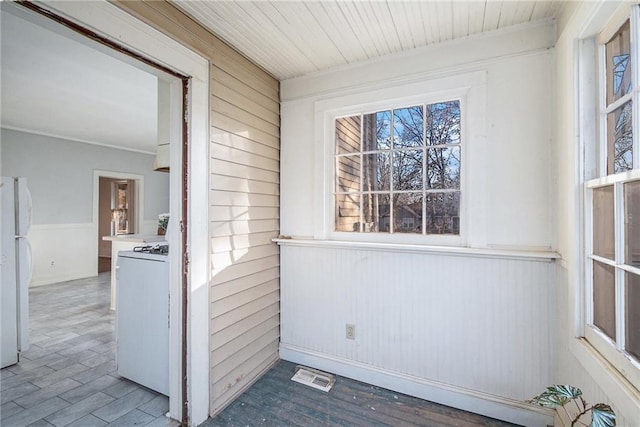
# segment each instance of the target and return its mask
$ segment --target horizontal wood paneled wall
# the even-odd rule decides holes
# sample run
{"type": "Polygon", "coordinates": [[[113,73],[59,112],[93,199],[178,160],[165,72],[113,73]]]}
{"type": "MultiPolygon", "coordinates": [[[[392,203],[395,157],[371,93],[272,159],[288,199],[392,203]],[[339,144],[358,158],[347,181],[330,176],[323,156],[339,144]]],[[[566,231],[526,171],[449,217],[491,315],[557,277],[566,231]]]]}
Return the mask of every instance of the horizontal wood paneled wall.
{"type": "Polygon", "coordinates": [[[210,224],[212,277],[210,289],[210,305],[211,390],[210,414],[214,416],[278,359],[279,326],[279,249],[271,240],[279,234],[280,115],[279,110],[279,82],[174,6],[166,1],[137,2],[117,1],[120,7],[207,58],[210,62],[210,215],[210,224]]]}

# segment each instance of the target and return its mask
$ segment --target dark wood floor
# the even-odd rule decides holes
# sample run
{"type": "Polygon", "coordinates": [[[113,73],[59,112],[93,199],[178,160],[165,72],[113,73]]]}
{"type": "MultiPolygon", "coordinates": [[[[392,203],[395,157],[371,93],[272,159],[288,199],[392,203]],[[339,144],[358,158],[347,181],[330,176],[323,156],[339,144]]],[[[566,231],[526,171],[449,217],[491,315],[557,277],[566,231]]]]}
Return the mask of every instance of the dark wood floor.
{"type": "Polygon", "coordinates": [[[456,426],[460,427],[483,426],[514,426],[511,424],[415,398],[342,377],[338,377],[333,387],[328,393],[291,381],[296,365],[289,362],[280,361],[260,379],[217,417],[206,422],[204,426],[397,426],[456,426]]]}

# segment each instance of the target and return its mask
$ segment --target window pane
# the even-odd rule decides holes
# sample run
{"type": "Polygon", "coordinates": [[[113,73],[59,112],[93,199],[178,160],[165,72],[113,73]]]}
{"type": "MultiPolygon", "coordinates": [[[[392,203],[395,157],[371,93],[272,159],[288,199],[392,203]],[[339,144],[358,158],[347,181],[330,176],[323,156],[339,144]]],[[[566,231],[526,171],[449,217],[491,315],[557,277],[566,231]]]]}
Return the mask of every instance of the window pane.
{"type": "Polygon", "coordinates": [[[625,299],[626,327],[626,348],[627,352],[633,355],[636,359],[640,360],[640,276],[627,272],[626,275],[626,295],[625,299]]]}
{"type": "Polygon", "coordinates": [[[418,105],[335,119],[336,150],[335,155],[335,193],[336,215],[335,226],[337,231],[376,232],[389,232],[393,230],[400,233],[459,234],[460,226],[460,160],[461,156],[460,139],[460,101],[454,100],[425,105],[418,105]],[[427,230],[423,230],[424,222],[428,223],[427,230]],[[392,217],[395,222],[391,228],[392,217]]]}
{"type": "Polygon", "coordinates": [[[394,190],[423,190],[423,150],[403,150],[403,151],[393,151],[393,186],[394,190]]]}
{"type": "Polygon", "coordinates": [[[596,326],[608,336],[615,341],[616,332],[615,319],[615,276],[614,268],[608,265],[593,261],[593,295],[594,317],[594,325],[596,326]]]}
{"type": "Polygon", "coordinates": [[[614,260],[614,186],[600,187],[593,190],[593,254],[614,260]]]}
{"type": "Polygon", "coordinates": [[[412,107],[394,110],[394,148],[413,147],[421,147],[423,144],[423,110],[422,106],[412,107]]]}
{"type": "Polygon", "coordinates": [[[363,151],[373,151],[387,149],[391,149],[391,111],[383,111],[378,113],[368,114],[363,116],[363,136],[362,140],[363,146],[363,151]]]}
{"type": "Polygon", "coordinates": [[[362,134],[361,141],[361,147],[362,151],[375,151],[377,144],[377,129],[376,114],[368,114],[362,116],[362,126],[361,130],[362,134]]]}
{"type": "Polygon", "coordinates": [[[630,55],[630,23],[628,20],[606,45],[606,65],[607,87],[607,104],[610,105],[618,99],[631,91],[632,87],[631,77],[632,69],[632,63],[630,55]]]}
{"type": "Polygon", "coordinates": [[[389,232],[390,228],[390,202],[388,194],[363,194],[363,232],[389,232]]]}
{"type": "Polygon", "coordinates": [[[360,148],[360,144],[361,116],[355,116],[336,119],[336,151],[338,154],[359,152],[360,148]]]}
{"type": "Polygon", "coordinates": [[[350,117],[344,117],[340,119],[336,119],[336,151],[338,154],[349,153],[356,153],[360,151],[360,116],[354,116],[350,117]]]}
{"type": "Polygon", "coordinates": [[[336,170],[337,178],[336,183],[337,185],[336,192],[349,192],[360,191],[360,165],[361,159],[360,155],[356,154],[357,155],[343,156],[336,157],[336,170]]]}
{"type": "Polygon", "coordinates": [[[404,193],[394,195],[393,201],[394,223],[394,232],[403,233],[416,233],[420,234],[422,231],[422,205],[423,197],[422,193],[404,193]]]}
{"type": "Polygon", "coordinates": [[[360,231],[360,194],[336,194],[336,210],[335,231],[360,231]]]}
{"type": "Polygon", "coordinates": [[[432,104],[426,106],[426,144],[431,145],[460,144],[460,110],[459,101],[449,101],[440,103],[432,104]]]}
{"type": "Polygon", "coordinates": [[[427,150],[427,189],[460,189],[460,146],[447,148],[432,148],[427,150]]]}
{"type": "Polygon", "coordinates": [[[624,189],[625,197],[625,263],[635,267],[640,268],[640,181],[625,183],[624,189]]]}
{"type": "Polygon", "coordinates": [[[633,143],[632,139],[632,102],[627,102],[619,108],[608,114],[607,115],[607,174],[612,174],[626,171],[632,169],[632,147],[633,143]]]}
{"type": "Polygon", "coordinates": [[[363,155],[363,191],[390,191],[390,157],[389,153],[376,153],[374,154],[367,154],[363,155]]]}
{"type": "Polygon", "coordinates": [[[444,192],[442,193],[427,193],[426,198],[425,216],[426,218],[426,234],[450,234],[459,235],[459,226],[460,196],[460,192],[444,192]]]}

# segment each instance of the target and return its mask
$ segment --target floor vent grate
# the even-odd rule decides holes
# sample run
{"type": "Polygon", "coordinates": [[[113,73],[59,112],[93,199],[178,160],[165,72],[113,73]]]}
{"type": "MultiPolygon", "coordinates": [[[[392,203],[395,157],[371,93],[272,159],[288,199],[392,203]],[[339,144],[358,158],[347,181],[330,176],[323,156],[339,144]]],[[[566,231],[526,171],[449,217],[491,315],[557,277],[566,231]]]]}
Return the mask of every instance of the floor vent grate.
{"type": "Polygon", "coordinates": [[[335,382],[335,378],[333,375],[302,366],[297,366],[295,374],[290,380],[327,392],[329,391],[335,382]]]}

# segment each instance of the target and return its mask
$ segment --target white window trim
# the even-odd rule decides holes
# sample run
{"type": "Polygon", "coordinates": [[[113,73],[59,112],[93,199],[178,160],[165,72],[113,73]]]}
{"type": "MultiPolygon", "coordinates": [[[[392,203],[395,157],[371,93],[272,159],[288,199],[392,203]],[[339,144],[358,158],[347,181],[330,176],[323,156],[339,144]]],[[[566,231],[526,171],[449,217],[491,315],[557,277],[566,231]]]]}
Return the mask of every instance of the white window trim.
{"type": "Polygon", "coordinates": [[[597,126],[595,118],[598,113],[598,105],[595,101],[598,65],[596,61],[597,45],[596,36],[601,33],[606,24],[616,21],[621,25],[628,15],[633,4],[621,2],[600,2],[582,6],[581,14],[573,15],[579,17],[586,17],[586,22],[580,22],[579,26],[581,30],[575,41],[574,94],[574,104],[576,108],[574,127],[577,133],[574,162],[574,182],[577,219],[574,230],[575,238],[575,249],[571,260],[574,266],[569,273],[571,284],[569,291],[570,304],[568,308],[575,322],[569,343],[569,350],[608,400],[630,425],[640,423],[640,395],[636,387],[584,338],[586,321],[586,307],[587,291],[584,284],[585,255],[584,246],[587,238],[584,232],[586,224],[585,213],[586,200],[585,181],[595,177],[598,159],[590,158],[583,154],[596,151],[597,126]]]}
{"type": "Polygon", "coordinates": [[[314,192],[315,196],[314,219],[314,240],[341,240],[362,242],[419,244],[441,246],[483,247],[486,239],[481,231],[474,235],[473,230],[480,230],[480,227],[474,227],[474,220],[469,213],[473,210],[475,216],[484,218],[484,207],[470,194],[468,181],[473,160],[476,155],[483,156],[486,115],[486,71],[478,71],[454,76],[440,76],[418,82],[398,82],[396,86],[374,87],[364,92],[360,92],[315,102],[315,157],[314,192]],[[403,233],[362,233],[334,231],[335,129],[335,118],[371,111],[378,111],[420,104],[426,104],[456,99],[460,100],[461,116],[461,180],[460,235],[415,235],[403,233]]]}
{"type": "MultiPolygon", "coordinates": [[[[585,271],[584,278],[586,299],[585,304],[585,315],[584,336],[590,344],[621,372],[636,388],[640,388],[640,363],[624,351],[626,336],[623,314],[620,310],[616,310],[616,333],[615,342],[596,327],[593,323],[593,274],[591,262],[585,262],[585,271]]],[[[615,211],[619,211],[623,206],[623,183],[640,179],[640,169],[635,169],[627,172],[594,179],[585,183],[585,257],[594,259],[604,264],[614,267],[616,276],[621,275],[627,270],[639,274],[639,269],[624,264],[624,224],[617,220],[615,232],[615,244],[616,254],[614,260],[607,259],[594,255],[587,255],[592,253],[593,234],[592,189],[614,185],[614,192],[616,196],[615,211]]],[[[624,297],[621,278],[616,277],[616,307],[620,307],[624,302],[624,297]]]]}
{"type": "MultiPolygon", "coordinates": [[[[613,367],[622,374],[615,376],[614,381],[618,381],[627,396],[640,388],[640,362],[634,359],[624,351],[625,341],[624,320],[620,311],[616,311],[616,337],[615,342],[593,325],[593,290],[592,263],[586,260],[592,258],[614,267],[616,276],[623,274],[625,270],[638,271],[632,267],[623,266],[622,251],[624,243],[624,225],[617,221],[615,232],[616,260],[610,260],[591,255],[593,235],[592,189],[600,187],[613,185],[616,196],[615,210],[619,211],[623,207],[622,188],[625,182],[640,179],[640,141],[637,110],[640,106],[640,92],[636,84],[640,81],[640,70],[635,66],[632,71],[636,86],[631,96],[634,110],[633,121],[633,160],[634,170],[606,176],[607,160],[606,144],[600,142],[606,140],[606,128],[603,124],[607,113],[623,104],[623,101],[617,101],[607,108],[604,87],[605,65],[603,60],[605,49],[603,45],[611,38],[631,15],[636,15],[631,24],[632,39],[638,32],[637,26],[640,22],[640,8],[630,4],[624,4],[611,15],[597,37],[584,38],[579,45],[578,62],[579,107],[580,111],[579,125],[581,130],[580,153],[598,152],[595,160],[586,155],[579,161],[580,183],[583,189],[580,195],[583,216],[582,221],[579,265],[581,270],[576,318],[576,337],[583,337],[587,340],[578,340],[571,347],[573,352],[585,366],[609,366],[609,372],[613,367]],[[582,94],[597,94],[598,104],[594,107],[592,98],[582,94]],[[592,360],[594,350],[600,354],[598,360],[592,360]],[[591,62],[595,55],[597,63],[591,62]],[[593,117],[598,117],[594,124],[593,117]]],[[[616,307],[623,303],[624,296],[621,291],[621,281],[616,277],[616,307]]],[[[632,63],[637,64],[639,41],[633,39],[632,63]]],[[[620,394],[620,390],[609,389],[608,393],[620,394]]],[[[593,372],[596,378],[604,381],[604,377],[593,372]]]]}

